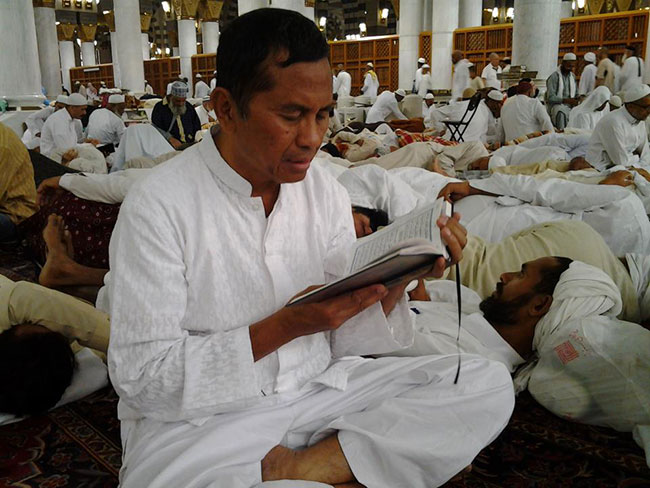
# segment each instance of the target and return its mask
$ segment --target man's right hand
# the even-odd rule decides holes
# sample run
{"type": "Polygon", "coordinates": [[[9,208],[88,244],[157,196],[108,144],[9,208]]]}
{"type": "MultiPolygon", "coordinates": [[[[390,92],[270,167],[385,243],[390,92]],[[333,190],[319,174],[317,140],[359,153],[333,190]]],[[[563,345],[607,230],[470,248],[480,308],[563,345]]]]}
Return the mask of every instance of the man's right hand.
{"type": "Polygon", "coordinates": [[[468,181],[462,182],[455,182],[449,183],[442,189],[438,195],[438,198],[442,197],[453,202],[457,201],[472,194],[472,189],[468,181]]]}
{"type": "MultiPolygon", "coordinates": [[[[254,360],[256,361],[275,351],[285,344],[296,338],[325,331],[338,329],[343,323],[384,298],[390,293],[385,286],[378,284],[359,289],[352,292],[315,303],[286,306],[267,318],[250,326],[250,335],[254,360]]],[[[298,295],[311,291],[315,287],[310,287],[298,295]]]]}
{"type": "Polygon", "coordinates": [[[53,177],[43,180],[37,189],[37,204],[40,206],[47,204],[51,201],[62,192],[60,185],[60,176],[56,176],[58,177],[53,177]]]}
{"type": "Polygon", "coordinates": [[[613,173],[608,176],[598,184],[605,185],[629,186],[634,184],[634,177],[632,173],[628,171],[624,170],[620,170],[613,173]]]}

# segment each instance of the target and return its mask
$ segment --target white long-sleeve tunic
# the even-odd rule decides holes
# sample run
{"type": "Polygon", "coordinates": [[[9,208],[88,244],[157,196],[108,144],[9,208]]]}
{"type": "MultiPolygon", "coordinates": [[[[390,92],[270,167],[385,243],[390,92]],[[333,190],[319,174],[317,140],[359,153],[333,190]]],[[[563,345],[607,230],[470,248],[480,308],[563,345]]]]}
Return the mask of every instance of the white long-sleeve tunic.
{"type": "Polygon", "coordinates": [[[201,419],[212,414],[281,401],[276,393],[292,392],[317,377],[325,384],[345,389],[346,377],[340,369],[328,369],[332,357],[394,350],[412,343],[413,331],[406,303],[402,299],[387,321],[378,303],[351,320],[334,333],[319,333],[297,338],[256,363],[253,359],[249,326],[281,309],[291,297],[313,284],[324,283],[345,273],[349,248],[355,240],[350,201],[335,179],[314,165],[302,182],[282,185],[275,207],[267,219],[261,197],[251,197],[251,186],[222,159],[211,136],[155,171],[128,191],[110,244],[110,274],[97,306],[111,312],[111,341],[109,349],[109,372],[120,399],[120,419],[152,418],[165,421],[201,419]]]}
{"type": "Polygon", "coordinates": [[[56,149],[60,149],[65,150],[74,148],[79,143],[83,142],[83,128],[80,120],[72,118],[66,109],[61,109],[47,118],[41,130],[41,153],[48,157],[52,151],[56,149]]]}

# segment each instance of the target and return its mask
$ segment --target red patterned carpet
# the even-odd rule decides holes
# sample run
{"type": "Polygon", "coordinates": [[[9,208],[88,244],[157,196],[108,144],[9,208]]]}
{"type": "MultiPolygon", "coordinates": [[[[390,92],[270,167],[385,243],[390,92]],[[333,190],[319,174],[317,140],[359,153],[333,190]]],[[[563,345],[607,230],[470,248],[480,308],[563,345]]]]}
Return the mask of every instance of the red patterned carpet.
{"type": "MultiPolygon", "coordinates": [[[[536,404],[527,393],[519,398],[512,420],[502,435],[475,460],[472,472],[461,480],[448,483],[448,488],[561,488],[650,487],[650,469],[646,466],[643,452],[633,441],[630,434],[623,434],[607,429],[574,424],[555,417],[536,404]]],[[[112,389],[107,388],[83,400],[40,416],[0,428],[0,487],[32,487],[47,488],[70,487],[116,487],[120,461],[119,423],[116,418],[117,398],[112,389]]]]}

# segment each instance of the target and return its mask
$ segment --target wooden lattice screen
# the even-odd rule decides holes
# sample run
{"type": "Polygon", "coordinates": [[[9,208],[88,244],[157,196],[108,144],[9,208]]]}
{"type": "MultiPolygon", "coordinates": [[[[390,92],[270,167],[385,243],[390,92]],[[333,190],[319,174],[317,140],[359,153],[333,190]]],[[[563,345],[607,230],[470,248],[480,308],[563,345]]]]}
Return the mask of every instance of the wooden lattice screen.
{"type": "Polygon", "coordinates": [[[70,78],[72,86],[73,84],[78,81],[84,84],[91,82],[96,89],[99,90],[101,81],[104,81],[109,88],[114,87],[114,77],[112,64],[102,64],[95,66],[87,66],[71,68],[70,71],[70,78]]]}
{"type": "MultiPolygon", "coordinates": [[[[634,45],[641,56],[645,56],[649,12],[644,10],[567,18],[561,20],[558,65],[564,53],[573,52],[578,56],[577,74],[581,74],[584,64],[583,55],[588,52],[594,52],[601,46],[607,46],[611,55],[618,61],[623,56],[625,45],[634,45]]],[[[463,51],[465,57],[475,64],[479,73],[488,62],[488,55],[494,51],[502,57],[512,55],[512,24],[499,25],[471,28],[459,29],[454,32],[454,48],[463,51]]],[[[423,52],[423,37],[431,38],[429,33],[422,33],[420,40],[420,56],[423,52]]]]}
{"type": "Polygon", "coordinates": [[[351,95],[360,95],[360,89],[363,84],[363,76],[368,62],[372,62],[380,83],[379,92],[388,89],[392,91],[398,89],[399,73],[399,36],[384,36],[365,40],[330,41],[330,61],[332,68],[342,63],[344,68],[351,76],[352,80],[351,95]]]}
{"type": "Polygon", "coordinates": [[[166,92],[167,83],[177,78],[180,74],[180,57],[169,57],[165,58],[144,61],[144,70],[145,78],[151,85],[155,93],[164,96],[166,92]]]}
{"type": "Polygon", "coordinates": [[[428,31],[426,32],[421,32],[419,38],[419,56],[427,60],[431,60],[432,37],[432,33],[428,31]]]}
{"type": "Polygon", "coordinates": [[[215,52],[210,54],[201,54],[193,55],[191,59],[192,65],[192,78],[196,84],[196,75],[201,74],[203,80],[209,85],[216,67],[216,56],[215,52]]]}

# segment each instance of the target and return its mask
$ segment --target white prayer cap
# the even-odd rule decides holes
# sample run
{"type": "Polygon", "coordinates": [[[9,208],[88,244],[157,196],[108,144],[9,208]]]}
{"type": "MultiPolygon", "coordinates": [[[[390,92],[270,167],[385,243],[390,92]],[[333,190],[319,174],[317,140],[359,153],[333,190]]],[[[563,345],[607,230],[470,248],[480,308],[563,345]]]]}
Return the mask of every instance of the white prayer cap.
{"type": "Polygon", "coordinates": [[[374,66],[372,62],[368,62],[367,65],[368,67],[373,68],[374,66]]]}
{"type": "Polygon", "coordinates": [[[173,96],[185,98],[189,95],[189,89],[187,85],[183,82],[179,81],[177,81],[172,84],[171,91],[171,95],[173,96]]]}
{"type": "Polygon", "coordinates": [[[650,86],[643,84],[639,84],[628,90],[624,94],[624,99],[625,103],[635,102],[646,97],[650,94],[650,86]]]}
{"type": "Polygon", "coordinates": [[[421,64],[425,63],[426,61],[425,59],[421,57],[422,58],[419,58],[417,62],[421,64]]]}
{"type": "Polygon", "coordinates": [[[120,95],[114,94],[109,96],[108,101],[109,104],[116,104],[125,103],[125,99],[123,95],[120,95]]]}
{"type": "Polygon", "coordinates": [[[62,95],[58,95],[55,102],[57,103],[68,104],[68,96],[61,94],[62,95]]]}
{"type": "Polygon", "coordinates": [[[563,55],[563,61],[576,61],[577,59],[576,55],[573,53],[570,52],[563,55]]]}
{"type": "Polygon", "coordinates": [[[492,90],[488,92],[487,97],[491,99],[492,100],[500,102],[503,101],[504,97],[503,93],[498,90],[492,90]]]}
{"type": "Polygon", "coordinates": [[[68,98],[67,105],[74,106],[83,106],[87,105],[87,98],[82,95],[78,93],[72,93],[68,98]]]}
{"type": "Polygon", "coordinates": [[[211,97],[209,96],[205,96],[202,98],[202,102],[207,102],[211,100],[211,97]]]}
{"type": "Polygon", "coordinates": [[[488,165],[488,169],[492,169],[500,167],[504,167],[507,165],[506,161],[503,157],[497,156],[491,156],[488,165]]]}
{"type": "Polygon", "coordinates": [[[622,102],[621,98],[617,95],[612,95],[610,98],[609,103],[613,106],[617,108],[619,108],[622,106],[622,102]]]}
{"type": "Polygon", "coordinates": [[[584,59],[586,62],[595,63],[596,61],[596,57],[594,53],[592,52],[588,52],[584,55],[584,59]]]}
{"type": "Polygon", "coordinates": [[[430,68],[429,64],[426,64],[426,63],[421,67],[424,68],[430,68]]]}
{"type": "Polygon", "coordinates": [[[434,99],[434,97],[432,93],[427,93],[424,98],[426,100],[430,100],[434,99]]]}
{"type": "Polygon", "coordinates": [[[397,95],[404,97],[406,96],[405,90],[400,88],[401,89],[396,90],[395,93],[397,95]]]}
{"type": "Polygon", "coordinates": [[[200,73],[196,75],[196,78],[202,78],[202,76],[200,73]]]}
{"type": "Polygon", "coordinates": [[[474,66],[474,63],[470,62],[468,62],[467,65],[468,68],[474,66]]]}

